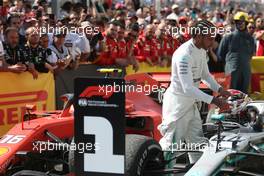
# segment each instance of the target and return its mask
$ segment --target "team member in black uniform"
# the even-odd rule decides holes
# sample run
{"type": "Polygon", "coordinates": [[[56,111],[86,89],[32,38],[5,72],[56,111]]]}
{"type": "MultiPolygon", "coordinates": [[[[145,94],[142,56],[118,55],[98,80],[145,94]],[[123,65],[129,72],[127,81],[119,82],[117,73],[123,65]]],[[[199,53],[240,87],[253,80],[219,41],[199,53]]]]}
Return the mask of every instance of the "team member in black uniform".
{"type": "Polygon", "coordinates": [[[9,68],[5,71],[10,71],[16,73],[21,73],[27,71],[31,72],[34,78],[35,78],[36,80],[37,76],[34,70],[34,66],[31,61],[27,59],[23,50],[19,45],[19,35],[17,29],[13,27],[10,27],[6,29],[5,34],[5,42],[3,43],[4,53],[4,63],[5,63],[7,68],[9,68]]]}
{"type": "Polygon", "coordinates": [[[54,68],[48,63],[47,58],[47,51],[39,45],[40,39],[39,33],[37,29],[33,27],[31,27],[26,30],[26,34],[27,42],[25,45],[24,52],[25,52],[25,56],[34,64],[35,68],[38,72],[45,73],[49,72],[49,71],[53,72],[54,68]]]}

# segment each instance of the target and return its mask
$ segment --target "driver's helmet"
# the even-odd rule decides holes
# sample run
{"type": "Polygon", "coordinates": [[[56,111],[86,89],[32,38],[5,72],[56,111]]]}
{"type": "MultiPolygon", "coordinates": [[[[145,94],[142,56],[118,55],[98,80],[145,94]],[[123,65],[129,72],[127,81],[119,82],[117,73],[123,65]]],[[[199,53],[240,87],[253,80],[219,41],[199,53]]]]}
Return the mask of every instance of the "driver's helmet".
{"type": "Polygon", "coordinates": [[[231,104],[232,104],[233,108],[232,106],[232,112],[236,112],[236,113],[241,110],[242,110],[245,104],[247,104],[247,100],[248,98],[247,94],[244,93],[238,90],[231,89],[227,90],[229,91],[231,95],[228,99],[228,103],[231,104]]]}
{"type": "Polygon", "coordinates": [[[234,100],[242,99],[247,95],[242,92],[238,90],[232,89],[228,89],[228,92],[230,92],[231,96],[227,99],[231,101],[234,100]]]}

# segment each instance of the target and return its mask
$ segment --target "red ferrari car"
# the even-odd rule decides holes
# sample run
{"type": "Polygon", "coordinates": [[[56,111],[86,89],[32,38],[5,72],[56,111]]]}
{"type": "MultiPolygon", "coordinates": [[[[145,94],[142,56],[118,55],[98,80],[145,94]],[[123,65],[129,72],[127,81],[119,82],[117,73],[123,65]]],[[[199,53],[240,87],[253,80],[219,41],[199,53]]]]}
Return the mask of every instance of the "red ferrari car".
{"type": "MultiPolygon", "coordinates": [[[[73,169],[73,155],[69,150],[51,151],[47,151],[44,149],[36,152],[36,148],[50,141],[67,145],[71,143],[74,133],[73,100],[73,95],[67,95],[61,96],[64,103],[64,109],[59,111],[49,111],[39,112],[31,111],[32,107],[28,107],[28,112],[24,117],[24,121],[16,125],[5,135],[0,140],[0,175],[62,175],[69,174],[73,169]]],[[[127,84],[148,85],[151,87],[156,86],[158,87],[157,91],[149,90],[126,92],[126,104],[125,108],[126,112],[126,162],[125,171],[130,176],[143,175],[143,171],[153,168],[159,168],[164,171],[163,155],[158,142],[161,136],[157,128],[161,121],[162,117],[161,113],[162,95],[170,83],[170,73],[145,73],[141,74],[130,75],[125,77],[127,84]]],[[[205,87],[201,86],[206,92],[207,90],[205,87]]],[[[205,105],[203,110],[206,111],[205,105]]]]}

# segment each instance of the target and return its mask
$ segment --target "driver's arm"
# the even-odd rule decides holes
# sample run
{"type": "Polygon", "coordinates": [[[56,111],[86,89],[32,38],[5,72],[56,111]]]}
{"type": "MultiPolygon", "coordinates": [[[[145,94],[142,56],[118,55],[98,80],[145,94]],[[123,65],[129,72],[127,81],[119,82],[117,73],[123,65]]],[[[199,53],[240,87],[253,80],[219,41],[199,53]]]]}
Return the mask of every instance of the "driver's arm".
{"type": "Polygon", "coordinates": [[[176,65],[177,71],[178,77],[179,75],[179,80],[181,84],[182,88],[184,92],[188,97],[192,97],[196,99],[197,100],[205,102],[209,104],[212,102],[213,96],[211,96],[205,93],[198,88],[193,85],[193,80],[191,64],[190,63],[191,59],[188,55],[184,55],[180,57],[182,58],[177,58],[175,63],[176,65]]]}

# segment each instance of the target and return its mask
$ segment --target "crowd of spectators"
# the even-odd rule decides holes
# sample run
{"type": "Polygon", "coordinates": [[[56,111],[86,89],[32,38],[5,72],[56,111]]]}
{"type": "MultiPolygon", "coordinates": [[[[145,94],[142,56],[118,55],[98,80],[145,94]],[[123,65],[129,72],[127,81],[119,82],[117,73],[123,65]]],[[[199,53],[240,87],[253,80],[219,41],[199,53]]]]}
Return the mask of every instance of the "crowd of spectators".
{"type": "Polygon", "coordinates": [[[185,29],[191,28],[198,20],[206,19],[214,23],[217,29],[223,28],[224,32],[220,33],[216,33],[214,45],[208,51],[208,62],[210,71],[223,71],[224,60],[219,61],[216,51],[221,40],[224,35],[235,30],[235,24],[233,18],[234,14],[238,11],[243,11],[247,12],[249,16],[248,31],[255,39],[256,46],[256,56],[264,56],[264,18],[261,11],[257,12],[254,8],[244,7],[236,3],[231,3],[228,1],[222,1],[212,6],[213,0],[195,2],[188,5],[180,4],[173,2],[169,3],[165,6],[161,3],[159,14],[154,4],[149,3],[148,5],[140,4],[141,1],[121,1],[117,2],[110,0],[91,1],[88,5],[80,3],[65,2],[61,7],[58,15],[51,11],[49,2],[45,0],[4,0],[0,10],[1,17],[0,26],[0,70],[18,73],[29,71],[36,80],[39,72],[58,72],[64,69],[76,69],[80,63],[94,64],[104,66],[112,66],[125,67],[132,65],[136,72],[139,68],[139,62],[145,62],[151,66],[156,65],[163,67],[170,66],[170,61],[174,52],[180,45],[188,40],[192,37],[190,31],[185,29]]]}

